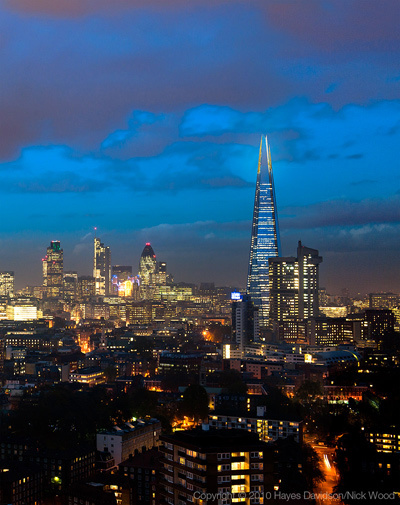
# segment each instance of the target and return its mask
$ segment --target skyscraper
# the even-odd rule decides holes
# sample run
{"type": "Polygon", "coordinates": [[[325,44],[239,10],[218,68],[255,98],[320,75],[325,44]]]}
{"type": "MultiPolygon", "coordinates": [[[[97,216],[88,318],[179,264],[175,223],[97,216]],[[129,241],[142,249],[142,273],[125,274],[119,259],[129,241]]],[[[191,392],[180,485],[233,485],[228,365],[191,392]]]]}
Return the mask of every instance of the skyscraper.
{"type": "Polygon", "coordinates": [[[102,243],[99,238],[95,237],[94,242],[94,259],[93,276],[95,280],[95,294],[103,296],[110,294],[111,276],[111,257],[110,248],[102,243]]]}
{"type": "Polygon", "coordinates": [[[244,347],[250,343],[258,341],[259,337],[259,327],[258,308],[256,308],[248,295],[241,295],[236,299],[232,299],[232,334],[234,343],[238,346],[241,352],[243,353],[244,347]]]}
{"type": "Polygon", "coordinates": [[[284,337],[284,333],[295,326],[283,323],[288,322],[303,321],[310,318],[316,318],[319,314],[319,264],[323,261],[317,250],[306,247],[299,240],[297,251],[297,257],[277,257],[269,259],[270,293],[270,324],[273,328],[275,334],[280,333],[280,338],[284,337]]]}
{"type": "Polygon", "coordinates": [[[47,249],[47,253],[45,257],[42,261],[43,263],[43,284],[46,288],[47,297],[58,297],[62,296],[63,286],[63,251],[60,245],[60,241],[51,241],[50,245],[47,249]]]}
{"type": "Polygon", "coordinates": [[[302,245],[301,241],[298,242],[297,256],[299,268],[299,318],[306,319],[312,317],[317,317],[319,314],[319,300],[318,296],[319,286],[319,265],[322,261],[322,257],[319,254],[318,250],[309,248],[302,245]]]}
{"type": "Polygon", "coordinates": [[[277,212],[275,197],[270,149],[266,136],[261,136],[254,206],[249,263],[247,286],[247,293],[251,298],[255,306],[259,308],[259,317],[260,327],[268,327],[269,315],[269,258],[280,256],[280,243],[277,212]]]}
{"type": "Polygon", "coordinates": [[[5,272],[0,272],[0,296],[12,296],[14,292],[14,272],[12,271],[7,271],[5,272]]]}
{"type": "Polygon", "coordinates": [[[156,269],[157,265],[156,256],[152,247],[150,243],[146,243],[141,255],[139,266],[139,274],[142,287],[143,286],[149,286],[155,284],[156,269]]]}

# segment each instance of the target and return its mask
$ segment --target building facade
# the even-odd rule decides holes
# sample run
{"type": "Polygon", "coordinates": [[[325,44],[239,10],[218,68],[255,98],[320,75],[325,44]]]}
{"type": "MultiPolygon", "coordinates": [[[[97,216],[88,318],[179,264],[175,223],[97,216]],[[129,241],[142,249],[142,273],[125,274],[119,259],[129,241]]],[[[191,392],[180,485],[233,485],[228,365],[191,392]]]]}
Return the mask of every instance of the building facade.
{"type": "Polygon", "coordinates": [[[247,286],[247,292],[259,310],[260,326],[267,327],[269,320],[269,259],[280,255],[280,242],[277,212],[275,197],[270,149],[267,138],[262,136],[260,146],[256,187],[253,216],[247,286]]]}
{"type": "Polygon", "coordinates": [[[110,294],[111,276],[111,255],[110,248],[101,243],[100,239],[96,237],[94,240],[94,259],[93,276],[95,280],[95,294],[103,296],[110,294]]]}
{"type": "Polygon", "coordinates": [[[48,298],[61,297],[63,290],[63,251],[61,248],[60,241],[51,241],[50,246],[47,248],[46,255],[42,260],[43,264],[43,284],[46,288],[46,294],[48,298]]]}
{"type": "Polygon", "coordinates": [[[243,431],[233,430],[191,430],[173,433],[173,435],[160,437],[162,444],[160,448],[162,465],[159,489],[160,503],[173,505],[198,504],[219,504],[242,503],[247,505],[264,503],[265,492],[270,492],[273,487],[272,455],[273,451],[265,442],[259,441],[257,435],[243,431]]]}
{"type": "Polygon", "coordinates": [[[14,272],[12,271],[7,271],[5,272],[0,272],[0,296],[12,296],[14,292],[14,272]]]}
{"type": "Polygon", "coordinates": [[[150,299],[154,296],[157,277],[157,265],[156,256],[152,247],[150,243],[146,243],[141,255],[139,265],[140,293],[141,298],[146,299],[150,299]]]}
{"type": "MultiPolygon", "coordinates": [[[[277,336],[282,333],[281,328],[288,322],[301,322],[308,319],[318,317],[319,313],[319,265],[322,261],[322,257],[319,255],[318,250],[305,247],[299,240],[297,251],[297,257],[282,257],[270,258],[269,263],[270,295],[270,322],[277,336]]],[[[288,327],[288,331],[292,332],[294,328],[288,327]]]]}
{"type": "Polygon", "coordinates": [[[133,421],[122,426],[114,426],[113,430],[98,433],[96,438],[97,450],[103,452],[109,452],[115,460],[115,465],[119,465],[123,461],[134,455],[158,446],[161,432],[161,422],[156,419],[140,420],[133,421]]]}
{"type": "Polygon", "coordinates": [[[234,343],[238,346],[241,351],[243,352],[245,346],[252,342],[257,342],[259,339],[259,310],[257,306],[256,308],[248,295],[243,295],[239,300],[232,300],[232,335],[234,343]]]}
{"type": "Polygon", "coordinates": [[[289,419],[280,418],[276,419],[267,415],[264,407],[258,407],[256,416],[247,414],[243,416],[237,415],[214,414],[209,416],[209,424],[212,429],[235,429],[244,430],[252,433],[256,433],[262,441],[269,442],[284,438],[291,437],[298,443],[302,443],[303,437],[303,424],[301,420],[295,419],[289,419]]]}

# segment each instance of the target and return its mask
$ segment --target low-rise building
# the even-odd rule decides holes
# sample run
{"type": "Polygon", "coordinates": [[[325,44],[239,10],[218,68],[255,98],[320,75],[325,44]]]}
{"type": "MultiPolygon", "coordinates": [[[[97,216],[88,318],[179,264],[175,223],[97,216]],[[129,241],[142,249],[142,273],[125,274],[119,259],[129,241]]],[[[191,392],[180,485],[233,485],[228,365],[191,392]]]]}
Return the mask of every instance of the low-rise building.
{"type": "Polygon", "coordinates": [[[95,366],[89,367],[75,370],[70,373],[70,382],[76,382],[92,386],[99,384],[105,383],[105,378],[103,370],[100,367],[95,366]]]}
{"type": "Polygon", "coordinates": [[[247,413],[243,415],[237,414],[238,415],[215,414],[209,416],[209,427],[215,429],[235,429],[244,430],[258,435],[260,439],[266,442],[275,441],[282,438],[286,438],[292,436],[296,442],[301,443],[303,438],[303,424],[301,420],[296,418],[285,418],[270,416],[266,413],[265,407],[258,407],[256,415],[247,413]]]}
{"type": "Polygon", "coordinates": [[[159,445],[159,439],[161,432],[161,422],[156,419],[144,420],[140,419],[125,424],[122,426],[116,426],[110,431],[103,431],[97,434],[96,440],[97,442],[97,450],[103,452],[108,452],[114,457],[115,465],[119,465],[123,461],[134,455],[159,445]]]}

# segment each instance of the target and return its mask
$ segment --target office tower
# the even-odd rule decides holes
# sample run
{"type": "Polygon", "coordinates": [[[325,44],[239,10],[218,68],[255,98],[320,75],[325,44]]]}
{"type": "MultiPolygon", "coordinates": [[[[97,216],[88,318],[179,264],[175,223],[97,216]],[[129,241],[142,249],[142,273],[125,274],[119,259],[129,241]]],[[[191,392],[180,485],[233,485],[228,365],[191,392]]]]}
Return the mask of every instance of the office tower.
{"type": "Polygon", "coordinates": [[[382,343],[383,337],[388,334],[392,334],[394,332],[394,328],[396,321],[395,316],[390,309],[367,309],[365,312],[365,316],[364,318],[368,325],[368,339],[375,340],[378,344],[382,343]]]}
{"type": "Polygon", "coordinates": [[[69,299],[71,300],[77,298],[78,288],[78,276],[77,272],[70,271],[63,274],[63,295],[65,299],[69,299]]]}
{"type": "Polygon", "coordinates": [[[161,286],[165,286],[167,281],[167,266],[166,262],[157,262],[156,267],[156,273],[157,271],[156,278],[156,284],[161,286]]]}
{"type": "Polygon", "coordinates": [[[305,319],[319,316],[319,299],[318,295],[319,289],[319,265],[322,261],[322,258],[317,250],[305,247],[299,240],[297,252],[297,256],[299,275],[299,319],[305,319]]]}
{"type": "Polygon", "coordinates": [[[234,297],[233,295],[239,294],[235,292],[231,294],[232,302],[232,334],[234,343],[238,346],[241,351],[243,352],[245,346],[252,342],[255,342],[259,340],[259,311],[257,307],[256,308],[248,295],[240,295],[240,297],[234,297]]]}
{"type": "Polygon", "coordinates": [[[319,264],[323,261],[317,250],[304,247],[299,241],[297,252],[297,257],[282,257],[270,258],[269,263],[270,309],[270,323],[276,333],[279,325],[287,331],[292,331],[292,326],[281,324],[290,321],[301,321],[305,319],[314,318],[319,315],[319,264]]]}
{"type": "Polygon", "coordinates": [[[58,297],[62,296],[63,284],[63,251],[60,245],[60,241],[51,241],[50,245],[47,249],[47,255],[42,259],[43,265],[43,284],[46,288],[46,293],[47,297],[58,297]]]}
{"type": "Polygon", "coordinates": [[[141,255],[139,266],[139,273],[141,284],[141,286],[149,286],[155,284],[155,278],[157,262],[155,253],[150,243],[146,243],[141,255]]]}
{"type": "Polygon", "coordinates": [[[80,299],[88,298],[95,295],[96,289],[96,287],[95,278],[91,276],[82,276],[78,277],[78,295],[80,299]]]}
{"type": "Polygon", "coordinates": [[[95,237],[94,242],[94,261],[93,276],[95,279],[95,294],[103,296],[105,295],[109,295],[110,291],[111,277],[111,257],[110,248],[102,243],[99,238],[95,237]]]}
{"type": "Polygon", "coordinates": [[[297,258],[291,257],[278,257],[270,259],[269,264],[270,296],[270,321],[273,326],[276,321],[285,321],[299,318],[299,267],[297,258]]]}
{"type": "Polygon", "coordinates": [[[0,296],[13,296],[14,290],[14,272],[10,271],[6,272],[0,272],[0,296]]]}
{"type": "Polygon", "coordinates": [[[400,295],[392,293],[369,293],[369,309],[392,309],[400,306],[400,295]]]}
{"type": "Polygon", "coordinates": [[[280,243],[273,177],[270,150],[266,136],[262,136],[260,146],[253,216],[247,287],[247,293],[253,301],[255,306],[259,308],[260,327],[268,327],[269,313],[269,258],[280,256],[280,243]]]}

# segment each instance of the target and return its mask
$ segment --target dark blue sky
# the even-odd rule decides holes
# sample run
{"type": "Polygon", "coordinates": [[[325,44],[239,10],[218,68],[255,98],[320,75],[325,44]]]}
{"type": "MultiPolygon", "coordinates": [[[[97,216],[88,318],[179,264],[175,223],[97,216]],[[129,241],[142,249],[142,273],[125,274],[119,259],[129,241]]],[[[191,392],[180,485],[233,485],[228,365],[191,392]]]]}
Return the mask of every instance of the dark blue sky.
{"type": "Polygon", "coordinates": [[[177,280],[245,285],[260,133],[269,134],[284,255],[294,255],[298,240],[322,253],[321,282],[332,293],[346,286],[352,291],[399,290],[400,278],[400,141],[400,2],[396,0],[258,0],[146,0],[1,0],[0,5],[1,82],[0,107],[0,169],[3,216],[0,227],[0,270],[15,270],[17,286],[41,283],[41,258],[51,239],[62,240],[66,267],[88,275],[92,267],[93,226],[97,226],[100,238],[112,248],[112,264],[132,264],[136,270],[144,243],[150,240],[159,259],[165,260],[177,280]]]}

